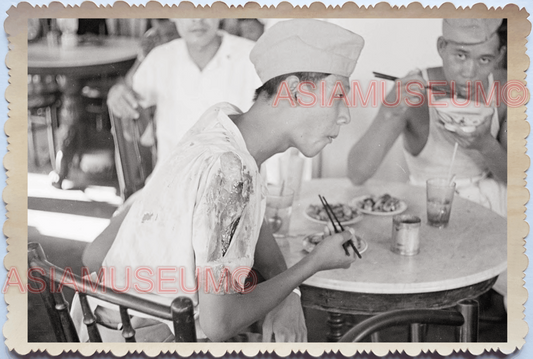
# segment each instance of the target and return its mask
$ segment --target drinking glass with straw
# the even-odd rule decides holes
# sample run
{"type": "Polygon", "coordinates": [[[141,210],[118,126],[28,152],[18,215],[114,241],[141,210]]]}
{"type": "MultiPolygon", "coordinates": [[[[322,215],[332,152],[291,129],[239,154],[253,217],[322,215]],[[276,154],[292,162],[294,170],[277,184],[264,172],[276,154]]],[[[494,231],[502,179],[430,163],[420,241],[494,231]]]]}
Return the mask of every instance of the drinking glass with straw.
{"type": "Polygon", "coordinates": [[[455,175],[452,175],[454,163],[458,147],[458,143],[456,141],[454,148],[447,178],[433,178],[427,180],[427,217],[429,225],[439,228],[443,228],[448,225],[450,216],[455,188],[455,175]]]}
{"type": "Polygon", "coordinates": [[[288,234],[288,232],[290,221],[290,217],[292,210],[292,206],[294,195],[294,191],[286,186],[284,180],[280,186],[269,186],[269,195],[267,196],[266,213],[265,212],[266,217],[274,236],[283,236],[288,234]]]}

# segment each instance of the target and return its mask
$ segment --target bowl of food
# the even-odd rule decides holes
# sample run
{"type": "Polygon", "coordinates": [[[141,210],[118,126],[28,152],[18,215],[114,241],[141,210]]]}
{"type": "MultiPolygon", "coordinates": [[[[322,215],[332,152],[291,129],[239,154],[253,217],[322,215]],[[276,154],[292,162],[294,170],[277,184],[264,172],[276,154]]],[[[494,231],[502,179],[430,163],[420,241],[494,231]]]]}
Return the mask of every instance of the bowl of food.
{"type": "MultiPolygon", "coordinates": [[[[362,213],[358,211],[356,207],[352,205],[341,203],[337,203],[330,205],[335,215],[339,221],[343,225],[348,225],[356,223],[360,221],[363,217],[362,213]]],[[[305,217],[311,221],[318,223],[327,225],[330,221],[327,213],[322,204],[310,204],[306,209],[304,213],[305,217]]]]}
{"type": "Polygon", "coordinates": [[[359,211],[366,214],[377,215],[395,215],[404,212],[407,208],[407,204],[403,201],[389,194],[383,194],[381,195],[365,195],[357,197],[352,200],[352,205],[356,207],[359,211]]]}
{"type": "MultiPolygon", "coordinates": [[[[315,247],[319,243],[328,236],[322,232],[310,234],[304,237],[303,242],[303,248],[306,252],[310,253],[315,247]]],[[[357,235],[352,232],[354,239],[354,244],[360,254],[361,254],[367,250],[368,246],[367,242],[357,235]]]]}
{"type": "Polygon", "coordinates": [[[494,107],[489,107],[474,101],[466,100],[453,100],[450,98],[445,98],[434,102],[439,121],[441,121],[446,129],[453,132],[460,128],[465,132],[474,132],[477,126],[478,126],[491,117],[494,111],[494,107]]]}

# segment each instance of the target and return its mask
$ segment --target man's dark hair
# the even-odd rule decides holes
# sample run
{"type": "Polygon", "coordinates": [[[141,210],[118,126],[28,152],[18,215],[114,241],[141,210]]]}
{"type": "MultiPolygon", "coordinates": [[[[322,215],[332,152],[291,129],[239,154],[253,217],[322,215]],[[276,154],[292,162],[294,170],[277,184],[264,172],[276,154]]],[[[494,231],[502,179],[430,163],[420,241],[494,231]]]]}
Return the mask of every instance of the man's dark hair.
{"type": "Polygon", "coordinates": [[[284,74],[273,78],[264,83],[262,86],[255,90],[254,101],[258,98],[260,94],[264,92],[269,98],[277,92],[280,84],[290,76],[296,76],[301,82],[310,81],[314,83],[330,75],[331,74],[326,73],[312,72],[296,72],[294,73],[284,74]]]}
{"type": "MultiPolygon", "coordinates": [[[[499,37],[499,49],[501,49],[505,46],[506,48],[507,44],[507,19],[503,19],[502,23],[499,28],[498,27],[497,33],[499,37]]],[[[503,59],[500,64],[502,68],[507,69],[507,49],[503,59]]]]}

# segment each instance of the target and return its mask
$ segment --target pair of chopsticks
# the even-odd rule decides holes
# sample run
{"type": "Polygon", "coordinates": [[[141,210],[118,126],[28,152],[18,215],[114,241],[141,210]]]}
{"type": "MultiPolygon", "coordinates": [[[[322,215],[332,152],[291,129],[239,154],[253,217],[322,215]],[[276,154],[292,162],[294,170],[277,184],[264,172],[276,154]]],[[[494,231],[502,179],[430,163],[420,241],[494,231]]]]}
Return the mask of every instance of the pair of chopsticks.
{"type": "MultiPolygon", "coordinates": [[[[335,233],[339,233],[343,231],[344,231],[344,229],[342,225],[338,219],[327,201],[324,197],[319,194],[319,199],[320,199],[325,210],[331,222],[334,229],[335,233]],[[337,225],[334,223],[337,222],[337,225]],[[338,225],[339,229],[337,226],[338,225]]],[[[346,253],[346,255],[349,255],[349,250],[348,252],[347,246],[350,245],[359,258],[362,258],[359,252],[355,246],[352,240],[351,239],[342,245],[346,253]]]]}
{"type": "MultiPolygon", "coordinates": [[[[392,81],[396,81],[400,78],[394,76],[388,75],[381,73],[377,72],[373,72],[373,75],[377,78],[379,78],[392,81]]],[[[450,91],[447,89],[437,86],[431,86],[432,91],[433,90],[444,92],[448,95],[450,96],[452,95],[450,91]]],[[[427,90],[430,86],[425,86],[425,87],[427,90]]]]}

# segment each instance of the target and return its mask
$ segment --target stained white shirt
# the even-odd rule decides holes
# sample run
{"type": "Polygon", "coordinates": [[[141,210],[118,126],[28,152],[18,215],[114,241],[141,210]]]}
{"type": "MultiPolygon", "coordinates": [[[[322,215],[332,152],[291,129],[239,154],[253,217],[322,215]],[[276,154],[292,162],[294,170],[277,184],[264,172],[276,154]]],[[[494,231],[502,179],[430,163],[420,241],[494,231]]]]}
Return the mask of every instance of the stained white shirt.
{"type": "Polygon", "coordinates": [[[135,272],[141,268],[145,268],[141,276],[153,278],[156,284],[151,293],[167,303],[178,296],[188,296],[193,300],[196,316],[198,320],[198,294],[189,290],[195,288],[217,294],[234,293],[241,286],[253,265],[255,249],[265,210],[266,189],[254,159],[248,151],[241,133],[228,116],[240,112],[234,106],[224,103],[211,107],[201,118],[173,151],[171,155],[155,169],[152,177],[130,209],[122,224],[115,240],[103,262],[108,274],[114,268],[113,278],[109,278],[120,288],[129,287],[131,294],[143,295],[135,287],[149,288],[147,282],[136,279],[135,272]],[[229,287],[217,289],[208,283],[209,275],[217,281],[227,275],[229,287]],[[158,289],[157,274],[160,268],[166,268],[164,278],[173,278],[175,281],[164,281],[158,289]]]}
{"type": "Polygon", "coordinates": [[[141,106],[145,107],[156,106],[155,122],[156,126],[156,136],[158,143],[158,161],[164,159],[187,131],[210,106],[220,102],[228,102],[233,104],[243,111],[247,111],[253,103],[254,90],[262,85],[249,58],[249,54],[255,43],[249,40],[231,35],[221,30],[222,43],[215,55],[202,71],[200,70],[190,57],[185,41],[181,39],[177,39],[157,47],[152,50],[138,68],[133,77],[133,90],[141,96],[141,106]]]}

